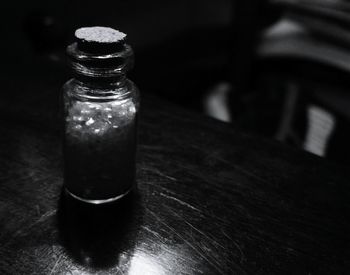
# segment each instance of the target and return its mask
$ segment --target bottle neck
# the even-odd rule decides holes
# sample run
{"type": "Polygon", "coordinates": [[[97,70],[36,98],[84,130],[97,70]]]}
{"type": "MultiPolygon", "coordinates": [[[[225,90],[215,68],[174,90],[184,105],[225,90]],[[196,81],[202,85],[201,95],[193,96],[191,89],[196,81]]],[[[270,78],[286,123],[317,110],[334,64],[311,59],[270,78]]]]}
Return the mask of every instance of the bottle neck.
{"type": "Polygon", "coordinates": [[[70,65],[76,80],[85,86],[93,89],[116,88],[125,86],[126,80],[126,74],[133,66],[133,52],[130,46],[126,44],[122,45],[117,52],[100,54],[96,53],[90,53],[84,52],[78,47],[78,43],[74,43],[67,47],[67,52],[70,59],[70,65]]]}

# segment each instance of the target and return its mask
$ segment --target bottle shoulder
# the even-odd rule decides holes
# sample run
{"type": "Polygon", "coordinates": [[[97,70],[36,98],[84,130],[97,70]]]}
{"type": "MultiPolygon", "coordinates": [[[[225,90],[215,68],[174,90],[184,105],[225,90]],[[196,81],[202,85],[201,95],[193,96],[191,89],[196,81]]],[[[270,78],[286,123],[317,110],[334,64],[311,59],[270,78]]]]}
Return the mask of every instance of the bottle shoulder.
{"type": "Polygon", "coordinates": [[[85,83],[73,78],[66,82],[63,86],[63,92],[64,96],[68,97],[72,97],[77,100],[86,101],[109,101],[125,99],[130,98],[139,98],[139,91],[136,85],[131,80],[127,79],[122,83],[108,83],[104,85],[96,85],[89,83],[85,83]]]}

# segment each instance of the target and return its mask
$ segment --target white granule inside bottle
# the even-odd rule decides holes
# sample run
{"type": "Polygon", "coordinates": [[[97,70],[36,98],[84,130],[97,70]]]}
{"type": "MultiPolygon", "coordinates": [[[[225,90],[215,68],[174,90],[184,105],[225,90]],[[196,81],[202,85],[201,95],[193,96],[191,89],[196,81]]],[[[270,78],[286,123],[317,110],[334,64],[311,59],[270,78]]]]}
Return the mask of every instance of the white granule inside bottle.
{"type": "Polygon", "coordinates": [[[80,28],[76,30],[75,35],[78,39],[87,41],[88,42],[110,43],[114,43],[119,42],[125,39],[126,35],[126,34],[117,30],[107,27],[101,27],[97,26],[95,27],[88,27],[80,28]]]}

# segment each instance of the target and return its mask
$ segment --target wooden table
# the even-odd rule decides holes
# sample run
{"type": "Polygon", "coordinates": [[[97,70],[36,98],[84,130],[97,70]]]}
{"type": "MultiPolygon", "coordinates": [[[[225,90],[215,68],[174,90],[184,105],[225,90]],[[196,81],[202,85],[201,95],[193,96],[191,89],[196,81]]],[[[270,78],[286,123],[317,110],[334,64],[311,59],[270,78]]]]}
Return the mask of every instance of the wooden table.
{"type": "Polygon", "coordinates": [[[256,274],[346,274],[350,269],[350,185],[348,172],[311,155],[285,147],[280,144],[243,134],[228,125],[145,96],[143,100],[140,123],[137,172],[138,189],[129,197],[117,204],[108,206],[92,206],[79,203],[68,198],[62,193],[61,150],[58,128],[10,117],[2,116],[0,142],[0,274],[256,274]]]}

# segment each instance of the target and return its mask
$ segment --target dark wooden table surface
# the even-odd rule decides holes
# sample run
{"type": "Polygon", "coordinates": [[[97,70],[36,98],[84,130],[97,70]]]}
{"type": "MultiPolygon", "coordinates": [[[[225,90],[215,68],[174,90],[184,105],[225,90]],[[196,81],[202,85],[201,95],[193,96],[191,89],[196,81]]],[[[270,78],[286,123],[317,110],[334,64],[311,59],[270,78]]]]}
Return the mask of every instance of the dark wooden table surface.
{"type": "Polygon", "coordinates": [[[155,99],[148,99],[144,96],[140,123],[137,171],[138,188],[133,194],[117,204],[106,206],[90,206],[73,201],[62,194],[61,149],[59,132],[54,124],[23,120],[25,110],[17,110],[18,115],[4,115],[6,109],[3,103],[1,119],[0,154],[0,274],[257,274],[350,274],[350,183],[349,172],[308,154],[288,148],[274,142],[243,134],[228,125],[181,109],[155,99]]]}

